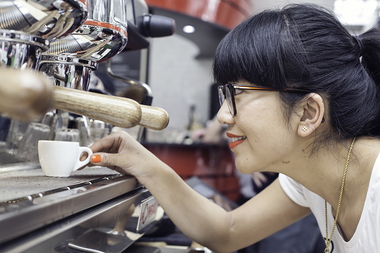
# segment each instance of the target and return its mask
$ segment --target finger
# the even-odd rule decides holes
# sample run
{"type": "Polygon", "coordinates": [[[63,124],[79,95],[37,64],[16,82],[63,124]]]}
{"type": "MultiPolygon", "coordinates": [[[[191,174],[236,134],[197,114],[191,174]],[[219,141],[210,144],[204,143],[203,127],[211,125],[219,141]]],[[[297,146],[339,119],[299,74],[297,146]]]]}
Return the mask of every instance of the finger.
{"type": "Polygon", "coordinates": [[[117,154],[99,153],[95,153],[97,154],[93,154],[90,161],[90,164],[97,166],[100,166],[107,167],[120,173],[123,174],[131,175],[131,174],[124,170],[121,165],[120,156],[117,154]]]}
{"type": "Polygon", "coordinates": [[[256,177],[253,178],[253,179],[256,186],[260,188],[263,186],[263,185],[260,180],[256,177]]]}
{"type": "Polygon", "coordinates": [[[266,183],[268,180],[266,176],[262,173],[259,172],[258,177],[261,181],[261,182],[266,183]]]}
{"type": "Polygon", "coordinates": [[[120,133],[115,133],[110,135],[109,135],[99,140],[94,143],[89,147],[93,152],[93,153],[109,151],[116,147],[116,151],[119,145],[120,145],[121,141],[120,133]]]}
{"type": "Polygon", "coordinates": [[[120,167],[119,158],[120,157],[118,154],[100,153],[94,153],[91,158],[90,161],[93,165],[108,167],[114,167],[112,166],[120,167]]]}
{"type": "Polygon", "coordinates": [[[88,155],[88,153],[87,152],[83,152],[80,157],[80,161],[83,161],[87,159],[88,155]]]}

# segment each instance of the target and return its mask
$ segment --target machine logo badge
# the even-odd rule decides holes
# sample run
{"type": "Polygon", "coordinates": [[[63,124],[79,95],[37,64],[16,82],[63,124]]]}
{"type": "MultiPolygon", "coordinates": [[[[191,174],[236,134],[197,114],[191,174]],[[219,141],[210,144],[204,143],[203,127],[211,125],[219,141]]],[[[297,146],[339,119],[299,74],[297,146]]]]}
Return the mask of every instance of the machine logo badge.
{"type": "Polygon", "coordinates": [[[158,203],[155,198],[152,196],[142,201],[140,205],[140,213],[137,225],[137,231],[139,231],[143,228],[148,225],[153,221],[155,220],[158,207],[158,203]]]}

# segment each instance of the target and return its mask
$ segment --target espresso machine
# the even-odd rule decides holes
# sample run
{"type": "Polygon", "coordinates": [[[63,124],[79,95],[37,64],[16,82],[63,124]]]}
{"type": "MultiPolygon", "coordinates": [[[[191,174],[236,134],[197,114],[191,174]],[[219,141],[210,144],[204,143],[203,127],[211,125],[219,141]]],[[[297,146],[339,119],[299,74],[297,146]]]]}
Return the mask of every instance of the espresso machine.
{"type": "MultiPolygon", "coordinates": [[[[70,114],[75,114],[84,131],[66,131],[65,136],[71,136],[75,140],[77,133],[87,135],[92,128],[103,129],[107,126],[116,126],[127,128],[136,126],[158,130],[164,129],[168,124],[169,118],[166,111],[127,97],[119,97],[88,92],[91,76],[99,64],[126,50],[137,50],[148,47],[150,37],[171,35],[174,31],[174,21],[163,17],[152,18],[145,2],[138,0],[8,0],[0,2],[0,19],[1,67],[23,70],[40,71],[50,79],[54,88],[53,97],[53,109],[37,122],[24,122],[11,119],[7,139],[0,142],[0,252],[122,252],[142,236],[163,216],[155,201],[145,187],[139,184],[135,178],[103,167],[94,167],[74,172],[69,178],[52,178],[44,175],[37,159],[37,140],[53,140],[62,135],[60,130],[67,128],[70,114]],[[141,225],[141,217],[147,209],[152,210],[153,206],[158,212],[145,227],[141,225]],[[155,33],[155,26],[159,31],[155,33]],[[133,42],[127,47],[129,41],[133,42]]],[[[148,85],[138,81],[124,78],[125,83],[144,91],[143,97],[151,97],[152,93],[148,85]]]]}

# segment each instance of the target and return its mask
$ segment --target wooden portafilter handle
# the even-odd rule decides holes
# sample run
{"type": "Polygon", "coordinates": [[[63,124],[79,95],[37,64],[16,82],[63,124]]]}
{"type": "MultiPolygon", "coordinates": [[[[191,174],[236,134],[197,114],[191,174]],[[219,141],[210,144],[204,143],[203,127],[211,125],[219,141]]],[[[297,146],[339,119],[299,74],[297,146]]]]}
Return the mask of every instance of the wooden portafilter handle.
{"type": "Polygon", "coordinates": [[[149,129],[156,130],[162,130],[166,128],[168,126],[169,122],[169,116],[167,112],[163,109],[162,108],[144,105],[140,105],[141,111],[141,119],[139,123],[139,125],[143,126],[149,129]]]}
{"type": "Polygon", "coordinates": [[[169,120],[168,114],[161,108],[145,106],[140,105],[135,101],[131,99],[114,96],[100,94],[78,90],[76,89],[54,86],[53,99],[53,107],[55,108],[82,115],[95,119],[100,120],[118,127],[129,128],[137,125],[141,125],[148,128],[156,130],[161,130],[167,127],[169,120]]]}

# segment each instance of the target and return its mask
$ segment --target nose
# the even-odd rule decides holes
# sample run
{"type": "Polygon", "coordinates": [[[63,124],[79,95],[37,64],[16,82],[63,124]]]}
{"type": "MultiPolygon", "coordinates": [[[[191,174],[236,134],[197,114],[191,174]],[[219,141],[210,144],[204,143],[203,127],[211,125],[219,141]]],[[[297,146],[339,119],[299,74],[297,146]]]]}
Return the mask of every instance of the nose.
{"type": "Polygon", "coordinates": [[[226,102],[224,102],[220,108],[217,114],[217,118],[219,123],[224,125],[225,124],[230,124],[234,123],[234,116],[231,114],[229,110],[226,102]]]}

